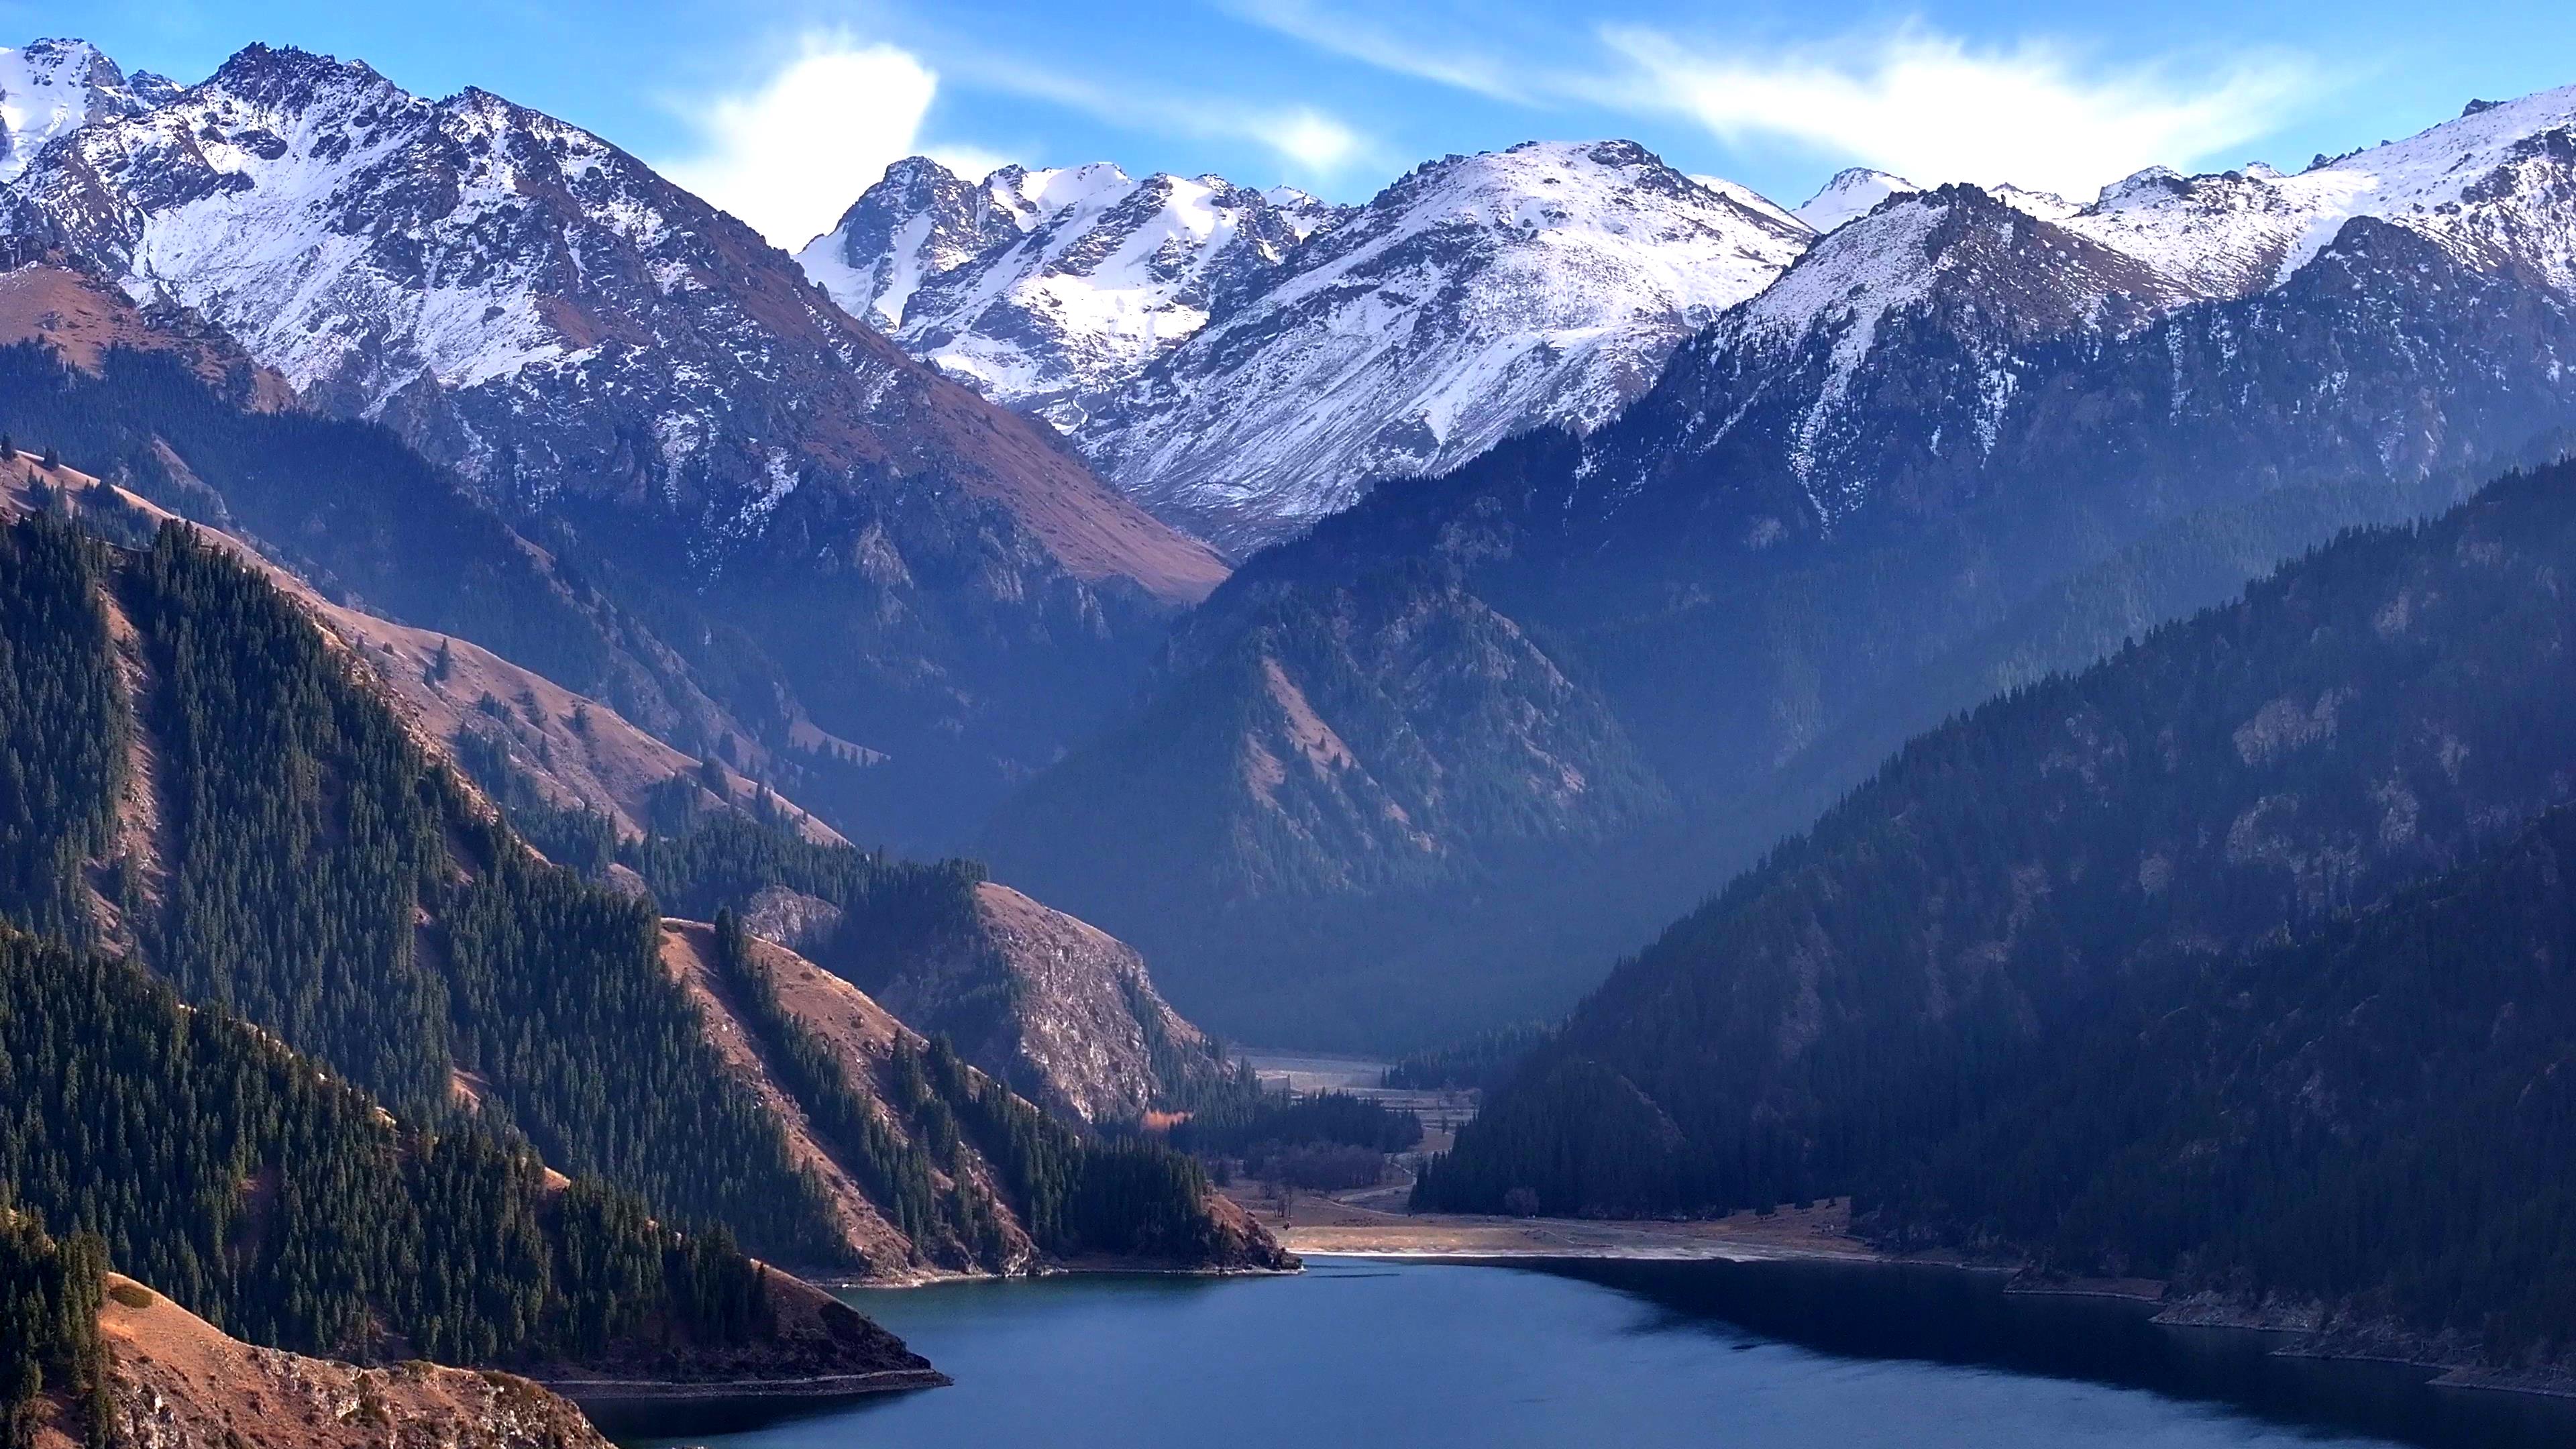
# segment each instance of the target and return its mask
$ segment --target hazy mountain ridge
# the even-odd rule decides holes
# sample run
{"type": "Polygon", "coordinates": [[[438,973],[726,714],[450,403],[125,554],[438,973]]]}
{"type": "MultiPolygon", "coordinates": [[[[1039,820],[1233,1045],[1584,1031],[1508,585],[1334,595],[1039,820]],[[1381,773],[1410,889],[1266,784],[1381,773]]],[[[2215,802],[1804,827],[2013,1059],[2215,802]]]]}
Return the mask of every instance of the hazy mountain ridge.
{"type": "MultiPolygon", "coordinates": [[[[1191,621],[1192,658],[1219,657],[1228,630],[1252,628],[1241,601],[1335,592],[1418,564],[1536,637],[1602,696],[1645,762],[1701,821],[1737,816],[1792,767],[1839,789],[1862,778],[1884,748],[1970,700],[1898,697],[1929,666],[1990,672],[1955,654],[2056,585],[2171,529],[2294,489],[2317,502],[2263,551],[2294,552],[2346,521],[2402,516],[2430,481],[2521,458],[2576,422],[2576,398],[2559,361],[2576,342],[2562,276],[2576,233],[2561,225],[2576,178],[2560,92],[2336,163],[2355,174],[2454,146],[2472,159],[2439,182],[2467,201],[2446,212],[2424,187],[2386,189],[2389,220],[2355,213],[2275,287],[2244,266],[2217,273],[2239,295],[2203,296],[2210,276],[2151,246],[2114,247],[2041,207],[1962,186],[1889,199],[1823,238],[1774,284],[1680,348],[1653,390],[1589,436],[1542,432],[1508,442],[1448,475],[1386,489],[1250,564],[1191,621]],[[1865,743],[1837,734],[1865,714],[1881,721],[1865,743]],[[1832,761],[1804,753],[1838,739],[1832,761]]],[[[1176,984],[1199,969],[1173,942],[1221,939],[1232,904],[1196,892],[1161,898],[1115,854],[1043,851],[1057,829],[1103,831],[1181,793],[1156,789],[1219,748],[1221,723],[1260,706],[1249,679],[1186,717],[1150,702],[1135,714],[1173,731],[1128,741],[1147,774],[1095,794],[1042,777],[1005,811],[996,865],[1146,947],[1176,984]]],[[[1248,970],[1254,977],[1406,955],[1403,921],[1361,893],[1326,894],[1310,918],[1350,922],[1350,942],[1248,970]]],[[[2017,668],[2073,667],[2162,617],[2148,596],[2017,668]]],[[[1585,960],[1607,962],[1626,941],[1569,942],[1532,923],[1574,994],[1585,960]]],[[[1750,860],[1754,838],[1715,849],[1695,890],[1750,860]]],[[[1426,977],[1467,968],[1425,938],[1426,977]]],[[[1478,942],[1476,980],[1493,979],[1497,948],[1478,942]]],[[[1154,689],[1175,697],[1192,687],[1175,668],[1154,689]]]]}
{"type": "Polygon", "coordinates": [[[2047,1255],[2064,1271],[2139,1273],[2242,1296],[2293,1292],[2468,1335],[2505,1354],[2563,1341],[2565,1286],[2552,1269],[2512,1268],[2525,1180],[2562,1150],[2567,1117],[2551,1083],[2563,1045],[2542,1025],[2566,1009],[2568,804],[2576,779],[2566,715],[2571,620],[2561,579],[2576,541],[2576,467],[2508,477],[2432,524],[2358,533],[2285,566],[2235,604],[2165,628],[2094,668],[2004,697],[1906,746],[1872,782],[1623,966],[1521,1072],[1424,1188],[1426,1202],[1466,1207],[1524,1185],[1554,1211],[1653,1212],[1854,1192],[1893,1234],[2047,1255]],[[2340,1238],[2326,1224],[2364,1213],[2407,1227],[2340,1238]],[[2457,866],[2457,874],[2409,896],[2408,883],[2457,866]]]}

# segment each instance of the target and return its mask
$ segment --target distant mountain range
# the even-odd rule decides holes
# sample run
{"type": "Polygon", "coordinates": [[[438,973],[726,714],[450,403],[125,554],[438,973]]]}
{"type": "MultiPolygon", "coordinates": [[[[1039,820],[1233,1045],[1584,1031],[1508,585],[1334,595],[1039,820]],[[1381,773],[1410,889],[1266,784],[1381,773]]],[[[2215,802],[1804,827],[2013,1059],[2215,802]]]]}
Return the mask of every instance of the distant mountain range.
{"type": "Polygon", "coordinates": [[[1494,1019],[1561,1008],[1616,954],[1857,782],[1905,736],[1994,692],[2085,661],[2352,523],[2405,518],[2457,499],[2483,469],[2556,455],[2576,415],[2563,359],[2576,341],[2576,89],[2510,102],[2304,172],[2132,177],[2087,208],[1961,186],[1887,195],[1813,244],[1771,284],[1681,344],[1650,391],[1600,428],[1526,433],[1437,478],[1388,487],[1248,564],[1184,623],[1129,720],[1027,786],[998,814],[985,843],[998,872],[1139,942],[1185,1011],[1321,1034],[1370,1033],[1395,1004],[1494,1019]],[[1422,671],[1427,642],[1464,617],[1524,650],[1478,649],[1469,689],[1422,671]],[[1504,750],[1478,721],[1516,721],[1504,750]]]}
{"type": "MultiPolygon", "coordinates": [[[[0,227],[83,256],[137,299],[193,308],[324,412],[379,421],[463,477],[476,497],[551,551],[576,555],[636,615],[704,619],[669,638],[735,711],[783,744],[801,725],[904,760],[914,800],[972,801],[1062,749],[1150,648],[1167,612],[1205,594],[1225,566],[1106,487],[1042,424],[985,402],[846,315],[780,251],[599,138],[479,90],[435,102],[411,95],[363,65],[254,45],[184,92],[140,96],[94,53],[57,46],[17,54],[86,55],[89,125],[60,133],[0,195],[0,227]]],[[[960,836],[955,804],[888,808],[898,837],[960,836]]]]}
{"type": "Polygon", "coordinates": [[[1769,283],[1807,244],[1810,228],[1744,189],[1685,177],[1633,142],[1528,145],[1425,164],[1361,207],[1330,208],[1298,193],[1257,193],[1214,178],[1131,181],[1110,165],[1036,174],[1009,167],[972,188],[923,158],[900,163],[800,259],[818,282],[915,351],[1005,403],[1034,409],[1064,429],[1110,480],[1151,510],[1240,554],[1277,541],[1350,504],[1374,478],[1444,472],[1514,433],[1545,425],[1596,427],[1643,390],[1681,338],[1769,283]]]}
{"type": "MultiPolygon", "coordinates": [[[[1847,170],[1795,209],[1619,142],[1537,143],[1427,163],[1364,204],[1096,165],[965,177],[904,161],[792,259],[595,136],[476,90],[431,102],[356,64],[255,45],[195,87],[129,76],[75,41],[11,52],[0,85],[18,98],[0,226],[213,335],[310,409],[382,425],[453,473],[454,554],[543,604],[536,627],[487,617],[382,543],[390,501],[319,515],[245,459],[198,483],[355,599],[496,634],[682,749],[779,780],[851,838],[988,851],[1001,878],[1137,941],[1182,1008],[1238,1035],[1433,1033],[1562,1008],[1611,959],[1950,710],[2095,655],[2347,526],[2440,508],[2495,466],[2553,456],[2576,413],[2563,372],[2576,287],[2576,90],[2514,100],[2299,172],[2138,173],[2088,202],[1847,170]]],[[[143,427],[123,425],[126,473],[165,503],[190,495],[143,427]]]]}

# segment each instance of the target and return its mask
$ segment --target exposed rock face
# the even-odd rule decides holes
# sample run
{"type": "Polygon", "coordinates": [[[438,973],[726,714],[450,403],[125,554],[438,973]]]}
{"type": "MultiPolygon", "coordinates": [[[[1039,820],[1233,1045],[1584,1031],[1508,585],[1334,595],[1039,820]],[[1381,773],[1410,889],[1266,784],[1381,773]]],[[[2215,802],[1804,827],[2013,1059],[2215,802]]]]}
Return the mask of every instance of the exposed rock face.
{"type": "MultiPolygon", "coordinates": [[[[112,1274],[100,1326],[112,1365],[113,1442],[149,1449],[377,1449],[389,1442],[432,1449],[608,1449],[609,1443],[570,1402],[521,1377],[412,1362],[385,1368],[365,1368],[243,1344],[134,1281],[112,1274]]],[[[74,1445],[66,1412],[38,1441],[74,1445]]]]}
{"type": "Polygon", "coordinates": [[[1005,885],[979,884],[967,917],[873,941],[854,973],[885,1006],[922,1032],[947,1035],[967,1060],[1054,1112],[1093,1124],[1137,1120],[1181,1088],[1224,1070],[1206,1036],[1162,1000],[1135,949],[1084,921],[1046,907],[1005,885]]]}
{"type": "Polygon", "coordinates": [[[809,958],[830,943],[843,915],[840,908],[820,898],[775,885],[762,888],[746,902],[740,916],[745,932],[809,958]]]}

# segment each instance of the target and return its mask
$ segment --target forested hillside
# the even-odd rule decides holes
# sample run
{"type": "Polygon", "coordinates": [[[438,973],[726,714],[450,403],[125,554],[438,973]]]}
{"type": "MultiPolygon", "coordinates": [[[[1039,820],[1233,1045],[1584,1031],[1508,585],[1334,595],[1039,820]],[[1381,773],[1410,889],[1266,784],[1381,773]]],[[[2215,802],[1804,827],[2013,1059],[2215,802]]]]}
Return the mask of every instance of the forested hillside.
{"type": "Polygon", "coordinates": [[[70,952],[0,926],[0,1081],[15,1109],[0,1116],[0,1176],[17,1208],[72,1239],[52,1252],[23,1224],[0,1250],[28,1260],[0,1273],[0,1322],[56,1304],[57,1323],[25,1341],[56,1389],[81,1379],[80,1292],[94,1320],[97,1272],[110,1262],[225,1330],[259,1344],[364,1361],[422,1356],[452,1363],[605,1369],[658,1360],[657,1374],[697,1375],[729,1360],[757,1362],[770,1371],[862,1373],[922,1369],[921,1362],[852,1312],[836,1332],[782,1331],[783,1280],[743,1256],[723,1230],[683,1234],[653,1220],[637,1197],[596,1180],[551,1180],[531,1152],[466,1127],[433,1136],[399,1127],[368,1097],[240,1020],[183,1006],[172,991],[128,964],[70,952]]]}
{"type": "MultiPolygon", "coordinates": [[[[673,812],[670,834],[655,833],[618,847],[619,858],[636,872],[666,912],[699,920],[733,910],[752,933],[793,949],[846,979],[925,1037],[946,1037],[967,1062],[1038,1104],[1087,1127],[1134,1123],[1150,1111],[1190,1106],[1202,1093],[1232,1089],[1232,1076],[1209,1037],[1165,1002],[1139,953],[1103,931],[986,879],[980,864],[962,859],[922,863],[794,838],[751,810],[673,812]]],[[[569,831],[571,823],[535,829],[569,831]]]]}
{"type": "MultiPolygon", "coordinates": [[[[1490,1208],[1525,1187],[1550,1211],[1655,1212],[1767,1204],[1847,1192],[1895,1234],[2059,1250],[2069,1265],[2385,1300],[2441,1327],[2483,1292],[2462,1284],[2530,1203],[2511,1186],[2562,1152],[2541,1046],[2456,1074],[2418,1068],[2414,1050],[2455,1051],[2472,1016],[2503,1043],[2549,1009],[2550,892],[2452,944],[2516,942],[2522,967],[2459,973],[2405,945],[2402,910],[2354,927],[2343,916],[2466,859],[2576,793],[2576,710],[2568,646],[2576,631],[2576,466],[2510,476],[2433,523],[2355,533],[2283,568],[2233,605],[2157,631],[2097,667],[2003,697],[1906,746],[1868,785],[1624,965],[1528,1063],[1421,1186],[1425,1204],[1490,1208]],[[2444,1169],[2439,1233],[2387,1229],[2368,1251],[2290,1210],[2309,1184],[2396,1183],[2400,1161],[2444,1169]],[[2430,1017],[2391,1009],[2428,991],[2449,993],[2430,1017]],[[2252,956],[2290,937],[2310,943],[2287,954],[2252,956]],[[2479,1112],[2523,1114],[2471,1133],[2479,1112]]],[[[2400,1201],[2341,1189],[2315,1197],[2409,1213],[2400,1201]]],[[[2475,899],[2475,876],[2445,897],[2475,899]]]]}
{"type": "Polygon", "coordinates": [[[843,999],[781,978],[805,964],[747,935],[731,911],[719,911],[709,942],[713,978],[751,1037],[765,1068],[810,1124],[821,1147],[858,1179],[928,1266],[1001,1272],[1033,1267],[1031,1253],[1050,1261],[1103,1257],[1198,1265],[1278,1267],[1290,1260],[1220,1207],[1197,1163],[1157,1140],[1100,1138],[1054,1118],[968,1062],[943,1037],[924,1038],[891,1019],[852,1030],[850,1005],[866,1011],[865,997],[850,989],[843,999]]]}
{"type": "Polygon", "coordinates": [[[543,862],[469,804],[445,769],[431,765],[310,620],[256,576],[172,526],[144,554],[116,554],[39,519],[10,530],[9,604],[1,697],[68,701],[64,711],[13,708],[5,717],[11,910],[96,933],[108,922],[192,1000],[237,1011],[378,1095],[405,1120],[429,1124],[464,1116],[527,1139],[550,1163],[624,1184],[672,1220],[725,1222],[766,1258],[829,1265],[838,1256],[809,1184],[789,1167],[776,1128],[714,1068],[688,1005],[659,971],[652,911],[543,862]],[[96,848],[118,808],[136,819],[109,860],[96,848]],[[122,654],[105,649],[111,611],[134,635],[122,654]],[[106,685],[124,671],[139,681],[140,706],[106,685]]]}

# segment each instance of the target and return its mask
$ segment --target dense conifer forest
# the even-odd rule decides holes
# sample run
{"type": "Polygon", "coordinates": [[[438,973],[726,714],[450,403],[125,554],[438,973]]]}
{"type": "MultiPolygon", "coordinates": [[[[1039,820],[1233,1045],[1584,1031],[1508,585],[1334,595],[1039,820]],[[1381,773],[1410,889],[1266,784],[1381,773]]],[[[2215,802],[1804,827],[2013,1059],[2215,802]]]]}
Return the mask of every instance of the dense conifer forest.
{"type": "Polygon", "coordinates": [[[2419,1326],[2481,1334],[2500,1352],[2576,1341],[2576,1303],[2538,1246],[2563,1241],[2547,1176],[2576,1146],[2555,1082],[2569,922],[2549,877],[2564,819],[2463,877],[2379,911],[2373,903],[2470,859],[2576,791],[2570,644],[2576,644],[2576,467],[2509,476],[2437,521],[2355,533],[2286,566],[2234,604],[2160,630],[2094,668],[2000,698],[1905,747],[1872,782],[1627,963],[1520,1070],[1417,1189],[1423,1205],[1492,1210],[1523,1189],[1547,1212],[1657,1213],[1754,1207],[1849,1192],[1867,1224],[1893,1238],[2037,1254],[2065,1271],[2138,1273],[2241,1293],[2275,1291],[2380,1306],[2419,1326]]]}
{"type": "Polygon", "coordinates": [[[76,1234],[66,1241],[53,1238],[32,1215],[0,1206],[0,1445],[18,1449],[34,1440],[32,1416],[39,1395],[96,1394],[104,1388],[106,1368],[98,1331],[105,1263],[105,1246],[94,1233],[76,1234]]]}
{"type": "Polygon", "coordinates": [[[0,698],[29,703],[0,716],[8,767],[0,869],[14,917],[73,939],[96,928],[89,879],[110,886],[144,960],[193,1001],[237,1012],[373,1092],[405,1121],[433,1125],[463,1118],[533,1145],[550,1162],[630,1187],[669,1221],[726,1224],[762,1255],[793,1263],[836,1263],[840,1255],[811,1183],[789,1166],[779,1129],[715,1065],[686,1000],[660,969],[654,912],[532,856],[501,823],[480,817],[297,607],[256,576],[173,526],[140,555],[114,553],[37,519],[12,528],[0,653],[0,698]],[[152,740],[161,827],[157,861],[96,861],[125,778],[122,740],[137,728],[152,740]],[[111,598],[132,618],[146,684],[140,718],[128,717],[102,615],[111,598]]]}
{"type": "MultiPolygon", "coordinates": [[[[737,1344],[765,1330],[770,1309],[761,1273],[721,1231],[685,1235],[655,1224],[636,1197],[591,1179],[555,1190],[529,1151],[464,1127],[434,1136],[401,1129],[366,1095],[228,1014],[185,1007],[171,990],[130,965],[64,949],[0,926],[0,1082],[15,1107],[0,1117],[0,1175],[15,1208],[70,1239],[75,1277],[113,1264],[235,1335],[266,1345],[364,1360],[418,1355],[449,1362],[498,1364],[585,1360],[640,1337],[675,1344],[737,1344]]],[[[0,1315],[35,1311],[63,1290],[13,1291],[0,1315]]],[[[12,1239],[22,1260],[33,1251],[32,1226],[12,1239]]]]}

